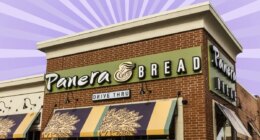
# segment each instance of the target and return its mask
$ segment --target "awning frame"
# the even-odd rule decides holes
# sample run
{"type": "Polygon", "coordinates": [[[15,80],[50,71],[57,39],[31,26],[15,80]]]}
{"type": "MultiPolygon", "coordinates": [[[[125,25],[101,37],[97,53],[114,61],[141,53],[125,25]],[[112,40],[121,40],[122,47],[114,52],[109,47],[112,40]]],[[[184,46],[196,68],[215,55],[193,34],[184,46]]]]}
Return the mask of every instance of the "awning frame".
{"type": "Polygon", "coordinates": [[[249,133],[245,127],[242,122],[236,114],[235,112],[221,104],[217,102],[215,102],[216,106],[214,107],[218,107],[222,112],[227,119],[231,124],[232,126],[236,131],[238,137],[243,138],[252,138],[252,137],[249,133]]]}

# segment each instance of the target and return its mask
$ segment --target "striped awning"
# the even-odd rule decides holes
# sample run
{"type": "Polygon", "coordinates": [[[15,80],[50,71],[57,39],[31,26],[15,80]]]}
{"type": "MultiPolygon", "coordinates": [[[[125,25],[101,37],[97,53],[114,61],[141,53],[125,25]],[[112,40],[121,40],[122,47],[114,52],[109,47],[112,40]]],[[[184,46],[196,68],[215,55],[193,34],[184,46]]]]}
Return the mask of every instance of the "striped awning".
{"type": "Polygon", "coordinates": [[[55,138],[78,137],[88,137],[111,136],[130,136],[153,135],[169,135],[170,128],[173,118],[174,111],[176,107],[177,99],[168,99],[166,100],[160,100],[148,102],[142,102],[136,103],[115,105],[105,106],[97,106],[85,108],[65,109],[59,110],[55,110],[53,115],[47,125],[42,134],[44,138],[55,138]]]}
{"type": "Polygon", "coordinates": [[[239,118],[235,113],[235,112],[226,107],[219,103],[216,103],[218,107],[230,122],[236,131],[238,136],[239,137],[244,139],[248,138],[252,138],[251,136],[239,118]]]}
{"type": "Polygon", "coordinates": [[[34,113],[20,114],[4,116],[0,116],[0,139],[18,138],[25,138],[26,136],[27,131],[28,131],[34,121],[37,117],[39,113],[33,112],[34,113]]]}

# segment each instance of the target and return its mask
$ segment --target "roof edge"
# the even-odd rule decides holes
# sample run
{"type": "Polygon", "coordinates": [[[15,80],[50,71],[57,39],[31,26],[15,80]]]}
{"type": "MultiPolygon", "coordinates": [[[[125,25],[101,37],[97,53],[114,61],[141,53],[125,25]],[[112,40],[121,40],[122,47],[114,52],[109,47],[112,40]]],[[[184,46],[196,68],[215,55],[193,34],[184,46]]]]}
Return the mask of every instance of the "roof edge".
{"type": "MultiPolygon", "coordinates": [[[[37,43],[37,48],[41,50],[41,49],[45,49],[50,47],[53,46],[64,44],[72,41],[68,39],[72,39],[76,37],[88,34],[89,36],[79,39],[77,39],[73,40],[73,41],[85,39],[92,37],[103,35],[102,32],[100,35],[100,33],[98,34],[98,32],[101,32],[105,30],[113,29],[115,28],[122,27],[125,25],[141,22],[145,20],[150,20],[158,17],[176,13],[184,11],[189,9],[193,9],[201,7],[204,7],[204,9],[202,8],[201,12],[206,11],[210,11],[210,3],[208,2],[204,2],[202,3],[196,4],[179,8],[173,10],[167,11],[162,12],[157,14],[147,16],[140,18],[135,19],[119,23],[114,24],[107,26],[102,27],[90,30],[84,31],[77,33],[56,38],[43,41],[37,43]],[[61,40],[67,40],[63,42],[58,42],[61,40]],[[95,34],[96,32],[97,34],[95,34]]],[[[123,30],[128,28],[124,28],[122,29],[118,29],[112,32],[123,30]]],[[[136,25],[131,28],[140,26],[141,25],[136,25]]],[[[147,23],[145,24],[149,24],[151,23],[147,23]]],[[[156,21],[159,22],[161,21],[156,21]]],[[[194,12],[193,14],[195,14],[194,12]]]]}
{"type": "Polygon", "coordinates": [[[242,89],[246,91],[246,93],[250,95],[250,96],[256,100],[259,99],[254,96],[256,95],[254,95],[246,89],[243,85],[238,82],[237,81],[238,86],[242,87],[242,89]]]}
{"type": "Polygon", "coordinates": [[[36,75],[25,77],[13,79],[10,80],[0,81],[0,89],[3,88],[18,86],[27,84],[31,84],[40,82],[44,82],[44,74],[38,74],[40,75],[36,75]]]}
{"type": "Polygon", "coordinates": [[[241,52],[242,52],[243,48],[241,44],[239,42],[235,37],[228,27],[227,26],[224,21],[217,13],[213,6],[210,4],[209,3],[210,10],[211,12],[214,16],[219,22],[224,29],[224,31],[225,29],[227,33],[238,47],[241,52]]]}

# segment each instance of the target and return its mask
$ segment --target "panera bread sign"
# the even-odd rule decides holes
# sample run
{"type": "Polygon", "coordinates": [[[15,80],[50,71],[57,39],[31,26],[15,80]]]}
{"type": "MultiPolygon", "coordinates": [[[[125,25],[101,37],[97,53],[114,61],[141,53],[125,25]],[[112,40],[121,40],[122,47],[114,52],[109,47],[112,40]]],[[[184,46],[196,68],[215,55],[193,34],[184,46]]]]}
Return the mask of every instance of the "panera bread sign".
{"type": "Polygon", "coordinates": [[[111,62],[70,69],[58,71],[52,73],[45,74],[46,88],[48,92],[61,92],[65,91],[76,90],[99,87],[117,85],[121,84],[139,82],[159,79],[190,75],[201,73],[201,47],[195,47],[191,48],[156,54],[143,56],[134,58],[111,62]]]}
{"type": "Polygon", "coordinates": [[[236,77],[235,68],[233,64],[221,53],[217,47],[213,45],[209,42],[209,82],[210,90],[235,105],[236,97],[236,88],[235,90],[236,77]]]}
{"type": "Polygon", "coordinates": [[[96,101],[109,100],[113,99],[126,98],[130,98],[130,90],[125,90],[121,91],[117,91],[104,93],[96,93],[92,95],[92,101],[96,101]]]}

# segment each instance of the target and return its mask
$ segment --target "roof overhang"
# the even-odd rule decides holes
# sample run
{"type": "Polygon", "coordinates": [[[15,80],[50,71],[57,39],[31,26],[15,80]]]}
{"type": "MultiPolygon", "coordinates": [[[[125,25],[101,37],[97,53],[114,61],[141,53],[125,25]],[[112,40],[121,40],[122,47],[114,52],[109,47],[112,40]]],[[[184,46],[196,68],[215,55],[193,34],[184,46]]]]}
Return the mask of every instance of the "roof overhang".
{"type": "Polygon", "coordinates": [[[5,97],[9,97],[13,96],[29,94],[42,93],[44,93],[44,75],[42,74],[38,75],[37,75],[26,77],[9,80],[3,81],[0,82],[0,94],[1,98],[5,97]]]}
{"type": "Polygon", "coordinates": [[[48,59],[65,56],[88,51],[105,48],[128,43],[134,42],[157,37],[188,31],[198,29],[205,29],[216,41],[231,57],[235,62],[236,55],[242,51],[242,47],[209,3],[210,2],[203,3],[181,8],[171,11],[163,12],[159,14],[154,15],[113,25],[87,31],[75,34],[49,40],[37,43],[38,49],[46,53],[48,59]]]}
{"type": "Polygon", "coordinates": [[[14,79],[3,81],[0,82],[0,89],[3,88],[18,86],[25,85],[29,85],[27,84],[31,85],[35,83],[39,83],[44,82],[43,74],[39,74],[41,75],[36,75],[25,77],[14,79]]]}

